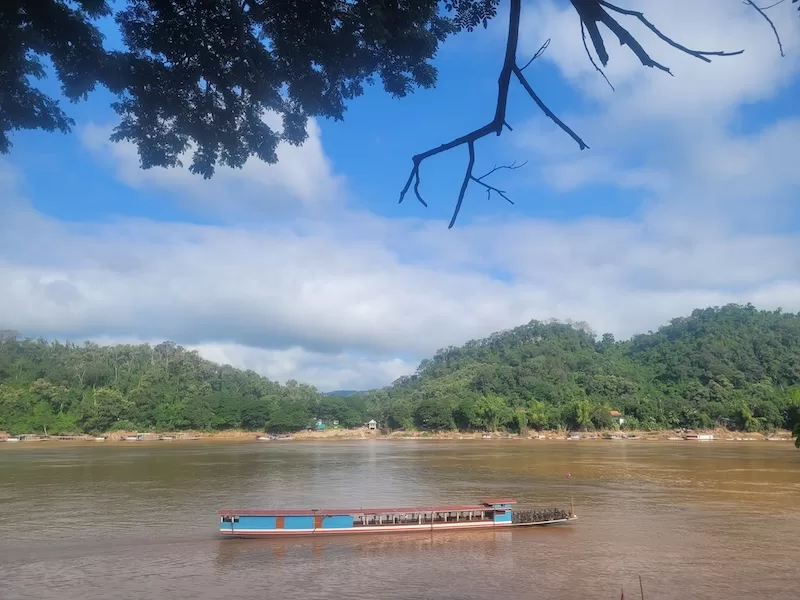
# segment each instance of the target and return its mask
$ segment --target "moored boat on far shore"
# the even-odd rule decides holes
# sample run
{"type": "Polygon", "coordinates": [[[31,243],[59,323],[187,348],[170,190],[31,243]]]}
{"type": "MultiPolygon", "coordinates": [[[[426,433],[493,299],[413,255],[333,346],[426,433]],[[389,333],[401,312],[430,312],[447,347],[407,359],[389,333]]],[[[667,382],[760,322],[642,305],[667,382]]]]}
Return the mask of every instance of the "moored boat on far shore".
{"type": "Polygon", "coordinates": [[[565,523],[578,518],[572,511],[559,508],[513,508],[515,499],[491,499],[475,505],[435,506],[410,508],[348,509],[302,509],[288,510],[266,509],[219,510],[220,534],[226,537],[247,538],[312,535],[386,533],[468,530],[545,525],[565,523]]]}

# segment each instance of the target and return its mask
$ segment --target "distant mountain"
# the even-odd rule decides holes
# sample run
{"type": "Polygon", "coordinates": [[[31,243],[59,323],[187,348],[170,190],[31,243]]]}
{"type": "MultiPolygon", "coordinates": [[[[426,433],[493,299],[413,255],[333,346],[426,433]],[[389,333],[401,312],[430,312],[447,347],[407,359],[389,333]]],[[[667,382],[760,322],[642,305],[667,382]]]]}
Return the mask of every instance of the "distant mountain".
{"type": "Polygon", "coordinates": [[[322,395],[331,396],[346,397],[362,392],[359,390],[335,390],[330,392],[325,393],[322,395]]]}

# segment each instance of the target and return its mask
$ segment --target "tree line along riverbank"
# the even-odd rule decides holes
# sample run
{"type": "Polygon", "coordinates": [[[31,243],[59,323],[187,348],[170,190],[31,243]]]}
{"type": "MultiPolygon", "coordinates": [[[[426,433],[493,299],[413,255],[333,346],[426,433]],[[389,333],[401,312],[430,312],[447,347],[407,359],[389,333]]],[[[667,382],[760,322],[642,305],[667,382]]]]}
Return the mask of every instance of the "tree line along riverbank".
{"type": "Polygon", "coordinates": [[[525,437],[537,431],[607,431],[668,432],[676,429],[707,430],[714,428],[764,435],[800,424],[800,315],[736,305],[699,309],[656,330],[618,342],[611,334],[597,335],[585,323],[536,321],[459,346],[446,348],[421,362],[416,372],[384,388],[345,395],[325,395],[312,386],[295,381],[279,384],[255,373],[211,362],[175,344],[106,346],[23,338],[13,330],[0,333],[0,432],[58,434],[152,431],[234,432],[239,431],[301,432],[323,426],[331,436],[344,436],[373,418],[380,429],[425,432],[509,432],[525,437]]]}

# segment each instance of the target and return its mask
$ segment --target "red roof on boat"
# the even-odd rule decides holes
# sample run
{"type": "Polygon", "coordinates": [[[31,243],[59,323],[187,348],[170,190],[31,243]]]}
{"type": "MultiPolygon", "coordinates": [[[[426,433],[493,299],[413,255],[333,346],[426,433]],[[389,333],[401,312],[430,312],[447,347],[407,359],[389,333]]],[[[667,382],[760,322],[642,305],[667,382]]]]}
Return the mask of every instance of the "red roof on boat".
{"type": "Polygon", "coordinates": [[[384,508],[360,508],[338,509],[222,509],[218,511],[219,516],[301,516],[322,515],[342,515],[363,514],[409,513],[433,511],[440,512],[471,511],[485,510],[488,504],[514,503],[517,501],[510,499],[493,500],[485,500],[486,504],[464,505],[443,505],[421,506],[406,508],[394,508],[390,507],[384,508]]]}

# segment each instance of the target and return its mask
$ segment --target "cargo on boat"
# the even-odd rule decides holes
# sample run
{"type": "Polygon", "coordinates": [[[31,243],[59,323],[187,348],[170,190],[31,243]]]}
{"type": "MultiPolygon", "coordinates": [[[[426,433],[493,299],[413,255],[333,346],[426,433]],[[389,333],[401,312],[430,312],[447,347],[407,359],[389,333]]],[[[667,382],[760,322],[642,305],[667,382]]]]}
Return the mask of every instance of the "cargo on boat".
{"type": "Polygon", "coordinates": [[[435,506],[410,508],[274,510],[270,509],[219,510],[221,535],[228,537],[248,538],[311,535],[385,533],[469,530],[543,525],[565,523],[578,518],[571,510],[556,508],[512,508],[516,501],[512,499],[491,499],[475,505],[435,506]]]}

